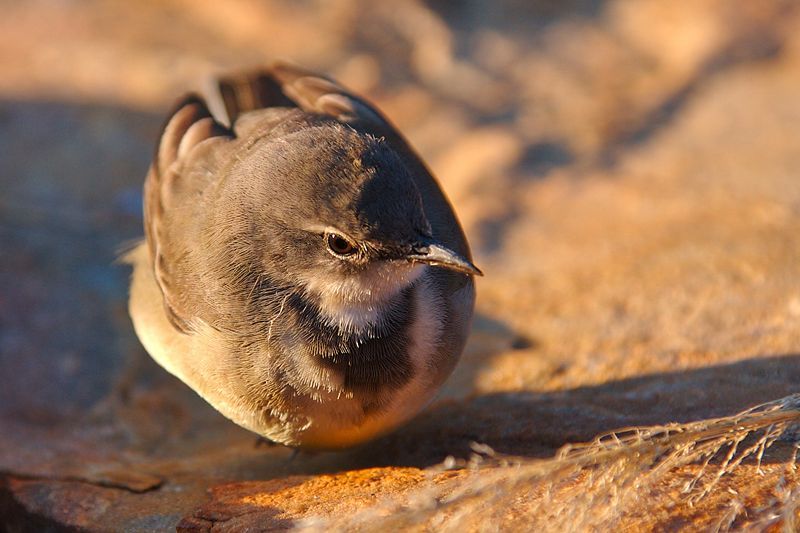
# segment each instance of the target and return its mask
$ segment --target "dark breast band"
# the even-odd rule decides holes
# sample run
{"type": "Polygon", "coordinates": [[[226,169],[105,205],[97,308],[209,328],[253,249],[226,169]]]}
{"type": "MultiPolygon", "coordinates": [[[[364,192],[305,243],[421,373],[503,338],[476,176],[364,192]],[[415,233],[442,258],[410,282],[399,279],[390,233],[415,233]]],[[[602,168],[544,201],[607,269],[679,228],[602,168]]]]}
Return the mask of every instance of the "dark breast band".
{"type": "Polygon", "coordinates": [[[412,379],[414,371],[408,352],[411,343],[410,330],[416,314],[413,295],[414,286],[410,286],[400,292],[374,325],[357,332],[349,332],[328,323],[322,316],[318,306],[302,295],[295,293],[288,297],[282,317],[287,323],[282,325],[282,330],[291,334],[295,350],[302,352],[294,355],[330,370],[343,377],[344,387],[347,391],[376,394],[385,387],[400,388],[412,379]]]}

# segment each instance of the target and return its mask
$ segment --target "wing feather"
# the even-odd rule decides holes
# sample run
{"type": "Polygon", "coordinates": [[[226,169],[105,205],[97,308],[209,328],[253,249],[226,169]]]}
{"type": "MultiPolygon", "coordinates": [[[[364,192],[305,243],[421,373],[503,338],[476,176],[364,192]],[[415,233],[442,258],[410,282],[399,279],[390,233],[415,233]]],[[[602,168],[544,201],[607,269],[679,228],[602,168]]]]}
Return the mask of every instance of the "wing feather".
{"type": "Polygon", "coordinates": [[[187,333],[192,330],[191,321],[194,315],[186,287],[176,277],[175,271],[181,260],[181,254],[185,254],[186,242],[180,243],[182,235],[176,235],[176,229],[169,214],[191,199],[192,193],[201,184],[190,181],[193,175],[182,171],[193,156],[193,149],[205,140],[215,137],[230,137],[230,131],[214,121],[203,100],[194,95],[189,95],[180,101],[163,128],[156,151],[144,185],[144,226],[155,278],[164,298],[164,308],[171,323],[181,332],[187,333]]]}

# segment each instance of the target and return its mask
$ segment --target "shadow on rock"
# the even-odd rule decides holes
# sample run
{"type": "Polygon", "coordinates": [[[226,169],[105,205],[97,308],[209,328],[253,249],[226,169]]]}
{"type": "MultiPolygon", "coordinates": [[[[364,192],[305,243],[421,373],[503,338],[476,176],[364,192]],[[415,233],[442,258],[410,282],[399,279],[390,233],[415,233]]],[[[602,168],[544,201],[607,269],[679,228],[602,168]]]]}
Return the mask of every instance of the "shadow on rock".
{"type": "Polygon", "coordinates": [[[797,392],[797,384],[800,380],[800,354],[758,357],[731,364],[645,376],[552,393],[514,392],[484,395],[463,401],[442,402],[405,428],[353,453],[349,459],[364,465],[404,465],[426,467],[441,461],[448,455],[467,457],[470,452],[470,442],[484,443],[504,454],[549,458],[563,444],[588,441],[600,433],[635,425],[651,425],[699,420],[731,415],[753,406],[797,392]]]}
{"type": "Polygon", "coordinates": [[[0,101],[0,258],[0,376],[16,376],[0,389],[0,414],[11,411],[20,416],[52,421],[83,412],[107,393],[110,379],[123,363],[125,349],[135,341],[125,312],[128,277],[126,270],[113,264],[117,249],[127,240],[141,235],[141,187],[160,118],[155,115],[114,106],[50,102],[0,101]]]}

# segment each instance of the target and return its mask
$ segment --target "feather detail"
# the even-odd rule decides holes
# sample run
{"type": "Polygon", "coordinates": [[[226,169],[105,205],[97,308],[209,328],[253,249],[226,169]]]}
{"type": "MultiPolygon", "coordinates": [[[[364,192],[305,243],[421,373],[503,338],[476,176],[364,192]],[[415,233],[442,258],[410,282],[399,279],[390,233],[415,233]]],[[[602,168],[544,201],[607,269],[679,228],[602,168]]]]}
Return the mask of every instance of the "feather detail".
{"type": "Polygon", "coordinates": [[[167,316],[174,327],[185,334],[191,331],[190,317],[182,312],[178,290],[172,282],[169,267],[169,261],[165,256],[164,242],[168,240],[164,226],[164,216],[166,211],[172,209],[181,202],[181,195],[186,184],[182,183],[183,176],[180,170],[182,162],[187,158],[193,148],[210,137],[232,135],[228,129],[214,121],[205,103],[196,95],[188,95],[180,101],[166,123],[161,134],[153,164],[151,166],[144,185],[144,221],[146,238],[150,252],[155,279],[164,297],[164,306],[167,316]]]}

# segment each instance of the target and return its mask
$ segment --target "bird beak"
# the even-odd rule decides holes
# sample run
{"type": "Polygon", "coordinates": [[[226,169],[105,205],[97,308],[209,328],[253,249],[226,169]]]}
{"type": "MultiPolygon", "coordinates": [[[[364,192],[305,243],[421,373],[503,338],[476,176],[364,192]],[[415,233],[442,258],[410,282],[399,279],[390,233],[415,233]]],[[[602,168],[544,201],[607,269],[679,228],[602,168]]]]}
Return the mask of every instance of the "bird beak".
{"type": "Polygon", "coordinates": [[[465,274],[483,276],[482,271],[471,262],[455,252],[437,243],[426,243],[414,247],[412,253],[406,255],[406,259],[413,262],[419,262],[442,267],[465,274]]]}

